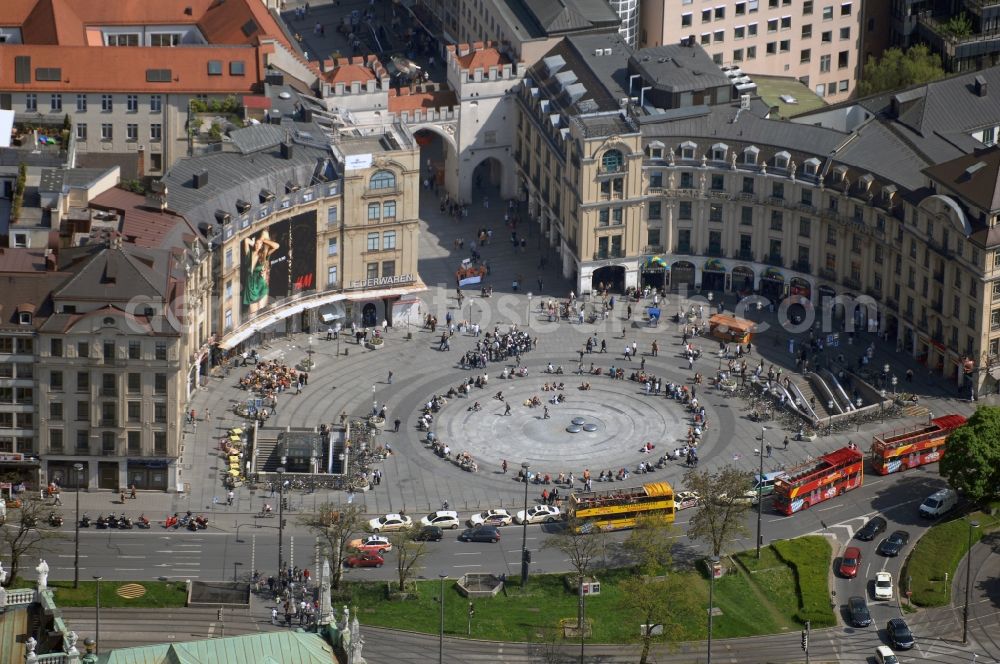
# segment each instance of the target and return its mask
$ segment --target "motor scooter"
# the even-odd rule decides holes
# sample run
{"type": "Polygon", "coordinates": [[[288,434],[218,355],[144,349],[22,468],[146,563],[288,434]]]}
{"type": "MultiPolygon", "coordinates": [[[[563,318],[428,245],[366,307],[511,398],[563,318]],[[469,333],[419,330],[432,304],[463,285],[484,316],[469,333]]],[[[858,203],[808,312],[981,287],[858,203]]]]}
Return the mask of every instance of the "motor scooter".
{"type": "Polygon", "coordinates": [[[108,526],[108,521],[103,515],[99,515],[99,516],[96,520],[95,524],[97,529],[106,529],[108,526]]]}
{"type": "Polygon", "coordinates": [[[51,526],[58,527],[63,525],[64,520],[62,516],[56,513],[51,513],[48,520],[51,526]]]}
{"type": "Polygon", "coordinates": [[[141,514],[136,521],[135,525],[141,529],[150,529],[150,520],[143,515],[145,514],[141,514]]]}
{"type": "Polygon", "coordinates": [[[89,528],[91,524],[91,519],[86,513],[81,517],[79,525],[84,528],[89,528]]]}

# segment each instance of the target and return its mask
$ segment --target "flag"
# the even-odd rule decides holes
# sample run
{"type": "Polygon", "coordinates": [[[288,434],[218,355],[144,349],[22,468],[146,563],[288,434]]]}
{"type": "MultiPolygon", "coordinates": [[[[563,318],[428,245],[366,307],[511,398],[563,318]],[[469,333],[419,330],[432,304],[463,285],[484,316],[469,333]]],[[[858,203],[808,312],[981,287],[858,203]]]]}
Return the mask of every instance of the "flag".
{"type": "Polygon", "coordinates": [[[459,281],[459,286],[462,287],[478,284],[481,282],[481,276],[476,275],[464,278],[459,281]]]}

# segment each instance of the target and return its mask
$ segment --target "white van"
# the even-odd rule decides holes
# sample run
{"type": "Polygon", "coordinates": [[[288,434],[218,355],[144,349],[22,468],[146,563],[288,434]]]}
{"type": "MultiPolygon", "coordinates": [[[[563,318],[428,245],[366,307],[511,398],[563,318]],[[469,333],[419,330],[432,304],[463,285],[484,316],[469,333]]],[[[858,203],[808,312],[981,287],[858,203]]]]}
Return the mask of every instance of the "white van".
{"type": "Polygon", "coordinates": [[[957,505],[958,501],[958,494],[952,489],[942,489],[931,495],[920,505],[919,512],[921,516],[929,518],[939,517],[947,513],[957,505]]]}

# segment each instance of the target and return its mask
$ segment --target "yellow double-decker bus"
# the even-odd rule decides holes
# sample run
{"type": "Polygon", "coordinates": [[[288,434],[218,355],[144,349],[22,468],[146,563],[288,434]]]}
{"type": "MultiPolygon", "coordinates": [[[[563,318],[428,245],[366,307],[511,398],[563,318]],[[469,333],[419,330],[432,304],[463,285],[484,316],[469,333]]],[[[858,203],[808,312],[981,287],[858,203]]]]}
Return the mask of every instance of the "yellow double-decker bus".
{"type": "Polygon", "coordinates": [[[668,482],[652,482],[637,487],[578,493],[574,493],[570,496],[567,515],[577,532],[584,533],[625,529],[634,527],[638,518],[652,518],[661,519],[666,522],[673,522],[675,515],[674,493],[668,482]]]}

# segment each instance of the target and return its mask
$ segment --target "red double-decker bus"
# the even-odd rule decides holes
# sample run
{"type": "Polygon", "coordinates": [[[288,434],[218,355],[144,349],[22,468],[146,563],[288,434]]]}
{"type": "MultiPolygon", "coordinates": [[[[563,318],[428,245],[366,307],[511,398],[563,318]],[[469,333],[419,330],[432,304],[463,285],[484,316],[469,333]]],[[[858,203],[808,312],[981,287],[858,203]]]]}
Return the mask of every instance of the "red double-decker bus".
{"type": "Polygon", "coordinates": [[[855,448],[844,447],[804,463],[787,471],[788,476],[775,480],[774,501],[776,509],[783,514],[789,515],[858,487],[863,484],[863,454],[855,448]]]}
{"type": "Polygon", "coordinates": [[[904,430],[900,430],[874,436],[871,450],[872,468],[877,474],[884,475],[926,464],[939,461],[944,454],[946,440],[949,434],[967,422],[966,417],[959,415],[948,415],[932,419],[928,424],[904,430]]]}

